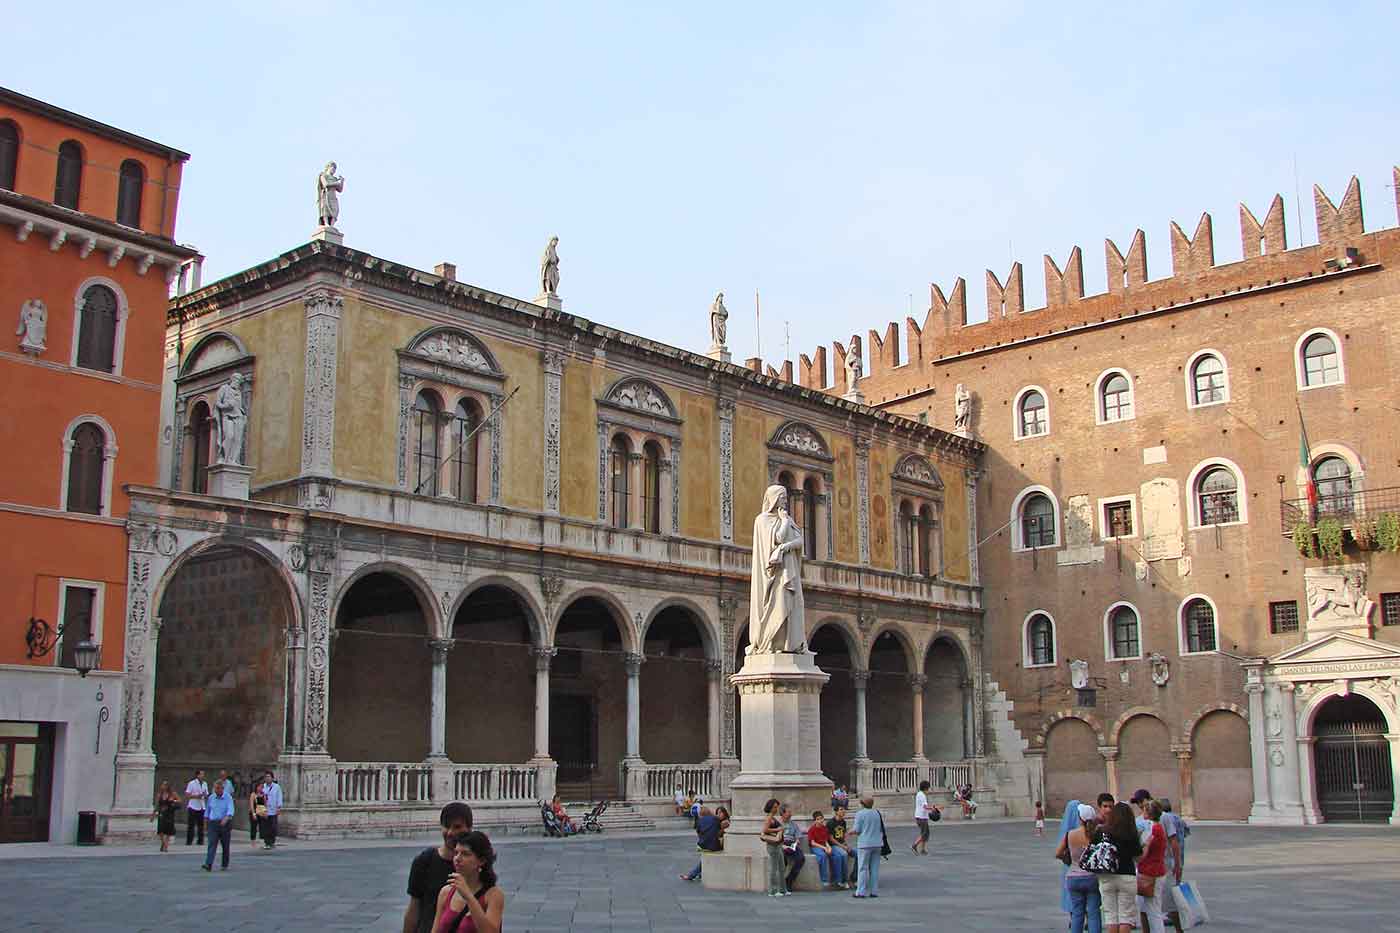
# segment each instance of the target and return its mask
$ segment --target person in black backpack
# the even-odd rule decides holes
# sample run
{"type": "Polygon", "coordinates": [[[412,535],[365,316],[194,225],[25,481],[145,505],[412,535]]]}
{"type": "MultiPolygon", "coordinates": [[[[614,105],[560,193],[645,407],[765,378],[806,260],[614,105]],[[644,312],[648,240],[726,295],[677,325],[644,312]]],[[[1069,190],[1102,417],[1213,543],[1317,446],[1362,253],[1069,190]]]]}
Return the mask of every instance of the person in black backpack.
{"type": "Polygon", "coordinates": [[[1132,809],[1127,804],[1117,803],[1113,807],[1106,822],[1095,831],[1080,861],[1080,867],[1097,875],[1104,916],[1103,933],[1129,933],[1137,913],[1136,897],[1137,893],[1136,860],[1143,852],[1132,809]]]}

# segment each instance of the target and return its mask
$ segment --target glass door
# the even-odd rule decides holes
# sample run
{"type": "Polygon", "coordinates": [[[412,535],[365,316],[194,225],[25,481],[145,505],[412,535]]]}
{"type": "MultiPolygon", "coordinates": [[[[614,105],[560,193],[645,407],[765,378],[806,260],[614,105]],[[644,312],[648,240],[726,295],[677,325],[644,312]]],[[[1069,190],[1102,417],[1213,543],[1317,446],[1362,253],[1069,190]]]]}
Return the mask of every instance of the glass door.
{"type": "Polygon", "coordinates": [[[48,841],[49,837],[49,822],[52,744],[52,727],[47,724],[6,722],[0,724],[0,842],[48,841]]]}

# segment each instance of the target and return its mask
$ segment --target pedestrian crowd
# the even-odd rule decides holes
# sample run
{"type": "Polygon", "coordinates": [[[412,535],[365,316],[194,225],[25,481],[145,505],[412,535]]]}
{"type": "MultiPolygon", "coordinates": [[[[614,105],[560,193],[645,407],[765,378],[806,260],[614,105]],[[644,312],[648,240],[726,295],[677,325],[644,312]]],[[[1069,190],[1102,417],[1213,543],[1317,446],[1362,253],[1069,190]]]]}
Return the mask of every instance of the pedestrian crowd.
{"type": "MultiPolygon", "coordinates": [[[[227,871],[230,863],[230,846],[238,780],[222,770],[211,786],[202,769],[196,769],[184,788],[183,796],[173,788],[169,781],[162,781],[155,797],[152,818],[156,823],[161,852],[167,852],[176,832],[176,815],[183,803],[186,823],[185,844],[206,846],[206,853],[202,868],[211,872],[216,854],[221,854],[220,868],[227,871]]],[[[276,846],[279,815],[284,801],[283,792],[272,771],[268,769],[250,788],[248,802],[251,842],[256,847],[261,836],[262,847],[270,850],[276,846]]]]}
{"type": "Polygon", "coordinates": [[[1170,800],[1156,800],[1146,788],[1135,791],[1129,803],[1117,802],[1112,794],[1100,793],[1094,806],[1071,800],[1065,809],[1056,856],[1063,863],[1061,907],[1069,916],[1069,933],[1126,933],[1140,924],[1151,933],[1164,933],[1174,900],[1169,889],[1181,884],[1185,863],[1186,839],[1191,830],[1184,820],[1172,812],[1170,800]]]}

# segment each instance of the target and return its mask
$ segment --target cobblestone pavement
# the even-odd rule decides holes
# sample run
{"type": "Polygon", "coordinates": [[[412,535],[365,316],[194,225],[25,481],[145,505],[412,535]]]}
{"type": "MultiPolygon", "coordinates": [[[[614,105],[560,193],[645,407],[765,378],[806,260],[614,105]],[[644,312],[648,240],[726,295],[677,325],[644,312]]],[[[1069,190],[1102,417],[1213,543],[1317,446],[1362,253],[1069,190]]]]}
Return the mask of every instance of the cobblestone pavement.
{"type": "MultiPolygon", "coordinates": [[[[676,835],[502,841],[498,867],[508,896],[506,926],[509,931],[708,931],[768,929],[1062,931],[1065,927],[1057,902],[1058,867],[1052,856],[1053,836],[1037,840],[1025,821],[935,827],[930,857],[914,857],[902,843],[912,830],[890,826],[897,854],[883,865],[879,901],[855,901],[847,893],[800,894],[788,899],[710,892],[675,877],[695,861],[691,837],[676,835]]],[[[164,931],[399,930],[408,864],[417,848],[400,844],[300,843],[292,839],[272,852],[253,851],[243,839],[227,873],[204,874],[197,849],[180,846],[167,856],[134,850],[47,850],[48,858],[28,858],[9,845],[0,866],[0,930],[164,931]]],[[[1294,830],[1209,824],[1197,827],[1190,839],[1187,874],[1197,881],[1213,914],[1209,929],[1379,931],[1397,928],[1395,892],[1400,881],[1400,828],[1320,827],[1294,830]]]]}

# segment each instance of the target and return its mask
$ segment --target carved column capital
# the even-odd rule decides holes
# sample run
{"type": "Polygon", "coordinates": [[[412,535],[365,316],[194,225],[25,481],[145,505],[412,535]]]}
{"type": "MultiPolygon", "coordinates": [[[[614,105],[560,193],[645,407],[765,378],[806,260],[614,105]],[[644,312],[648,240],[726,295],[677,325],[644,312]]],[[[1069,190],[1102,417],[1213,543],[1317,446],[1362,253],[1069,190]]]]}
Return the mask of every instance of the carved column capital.
{"type": "Polygon", "coordinates": [[[928,677],[923,674],[912,674],[907,676],[910,688],[915,693],[922,693],[928,685],[928,677]]]}
{"type": "Polygon", "coordinates": [[[641,666],[645,659],[642,654],[633,652],[627,652],[624,656],[624,666],[627,676],[630,678],[639,676],[641,666]]]}
{"type": "Polygon", "coordinates": [[[735,596],[719,596],[717,602],[719,615],[722,620],[731,621],[735,620],[738,604],[738,600],[735,596]]]}
{"type": "Polygon", "coordinates": [[[1114,762],[1118,760],[1119,754],[1119,748],[1116,746],[1098,746],[1098,752],[1105,761],[1114,762]]]}
{"type": "Polygon", "coordinates": [[[557,655],[558,649],[552,646],[535,646],[530,649],[535,659],[536,672],[544,673],[550,670],[553,657],[557,655]]]}
{"type": "Polygon", "coordinates": [[[1170,747],[1172,751],[1179,760],[1190,760],[1193,755],[1191,744],[1181,743],[1173,743],[1170,747]]]}
{"type": "Polygon", "coordinates": [[[871,676],[870,670],[851,670],[850,676],[855,689],[865,691],[871,676]]]}
{"type": "Polygon", "coordinates": [[[434,664],[445,664],[449,653],[454,645],[454,640],[449,638],[441,639],[428,639],[428,645],[431,651],[434,664]]]}
{"type": "Polygon", "coordinates": [[[706,659],[706,671],[708,679],[713,680],[718,680],[723,677],[724,669],[724,664],[722,660],[718,659],[706,659]]]}
{"type": "Polygon", "coordinates": [[[566,357],[565,353],[561,350],[553,348],[546,348],[542,353],[543,366],[546,372],[556,374],[562,374],[565,365],[566,357]]]}

